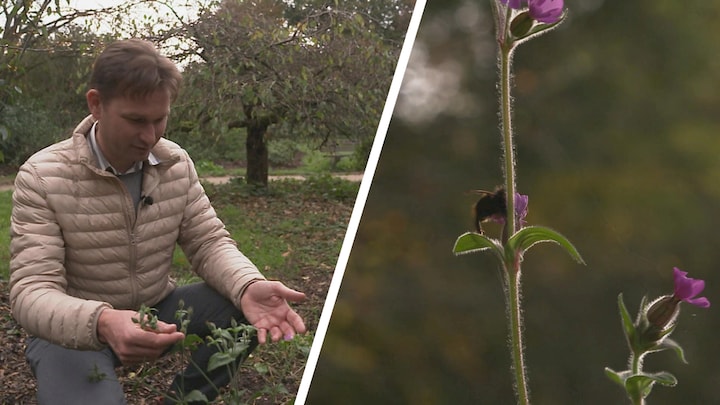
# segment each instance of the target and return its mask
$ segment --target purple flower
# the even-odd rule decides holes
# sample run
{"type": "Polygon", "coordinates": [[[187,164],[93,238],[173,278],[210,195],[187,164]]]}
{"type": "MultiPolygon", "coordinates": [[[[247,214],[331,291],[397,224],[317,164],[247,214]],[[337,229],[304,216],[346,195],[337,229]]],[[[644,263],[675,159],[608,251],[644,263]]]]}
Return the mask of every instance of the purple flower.
{"type": "Polygon", "coordinates": [[[522,195],[516,192],[514,201],[515,203],[515,209],[516,217],[521,226],[524,226],[526,223],[525,218],[528,213],[528,207],[529,195],[522,195]]]}
{"type": "MultiPolygon", "coordinates": [[[[528,213],[528,205],[529,195],[522,195],[516,192],[514,201],[515,205],[514,207],[516,220],[521,227],[526,224],[525,218],[528,213]]],[[[505,215],[499,214],[495,214],[488,219],[496,223],[503,224],[505,223],[505,215]]]]}
{"type": "MultiPolygon", "coordinates": [[[[529,9],[529,13],[532,18],[542,23],[551,24],[559,21],[563,14],[564,3],[563,0],[528,0],[529,9]]],[[[521,3],[517,0],[512,3],[521,3]]],[[[509,5],[512,9],[513,4],[509,5]]]]}
{"type": "Polygon", "coordinates": [[[513,9],[521,9],[523,0],[500,0],[501,3],[508,6],[513,9]]]}
{"type": "Polygon", "coordinates": [[[710,301],[705,297],[695,297],[702,292],[705,286],[704,280],[687,277],[687,273],[675,267],[674,270],[674,297],[677,299],[702,308],[706,308],[710,307],[710,301]]]}

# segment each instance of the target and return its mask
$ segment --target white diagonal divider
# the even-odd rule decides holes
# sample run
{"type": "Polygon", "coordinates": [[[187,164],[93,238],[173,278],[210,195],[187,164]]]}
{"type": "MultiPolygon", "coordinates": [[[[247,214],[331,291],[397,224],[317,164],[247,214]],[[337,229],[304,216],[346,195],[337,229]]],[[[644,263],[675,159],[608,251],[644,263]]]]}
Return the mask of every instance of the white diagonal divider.
{"type": "Polygon", "coordinates": [[[357,231],[384,142],[386,134],[394,109],[422,16],[427,0],[417,0],[413,12],[386,101],[359,190],[336,266],[327,295],[296,398],[295,405],[304,405],[306,400],[321,350],[341,284],[352,247],[357,231]]]}

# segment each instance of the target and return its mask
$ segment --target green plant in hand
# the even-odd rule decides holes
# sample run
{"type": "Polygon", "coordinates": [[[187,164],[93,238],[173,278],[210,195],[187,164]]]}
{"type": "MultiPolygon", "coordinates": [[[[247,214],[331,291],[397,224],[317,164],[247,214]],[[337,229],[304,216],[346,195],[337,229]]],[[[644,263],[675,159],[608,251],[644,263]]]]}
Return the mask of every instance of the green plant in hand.
{"type": "Polygon", "coordinates": [[[148,330],[157,330],[158,324],[158,319],[156,315],[157,311],[155,308],[147,307],[144,303],[138,311],[138,317],[132,318],[132,322],[138,324],[141,329],[148,330]]]}

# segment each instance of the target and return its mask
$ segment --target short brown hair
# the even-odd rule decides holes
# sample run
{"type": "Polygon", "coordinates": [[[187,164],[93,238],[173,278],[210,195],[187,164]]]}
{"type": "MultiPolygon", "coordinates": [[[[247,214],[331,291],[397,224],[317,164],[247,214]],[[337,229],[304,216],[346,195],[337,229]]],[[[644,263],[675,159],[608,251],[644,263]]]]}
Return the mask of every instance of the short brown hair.
{"type": "Polygon", "coordinates": [[[169,58],[160,54],[151,42],[138,39],[128,39],[114,42],[107,46],[95,61],[90,81],[90,87],[97,90],[105,102],[119,96],[134,98],[141,98],[161,89],[167,90],[173,102],[177,97],[181,83],[182,76],[177,67],[169,58]]]}

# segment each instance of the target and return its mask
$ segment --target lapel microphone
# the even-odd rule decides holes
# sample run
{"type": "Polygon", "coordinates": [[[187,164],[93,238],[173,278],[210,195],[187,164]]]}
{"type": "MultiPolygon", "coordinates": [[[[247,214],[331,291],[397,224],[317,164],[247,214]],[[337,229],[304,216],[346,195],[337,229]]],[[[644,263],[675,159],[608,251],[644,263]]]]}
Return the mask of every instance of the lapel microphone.
{"type": "Polygon", "coordinates": [[[150,196],[141,196],[141,200],[143,203],[143,204],[148,206],[153,205],[154,201],[152,197],[150,196]]]}

